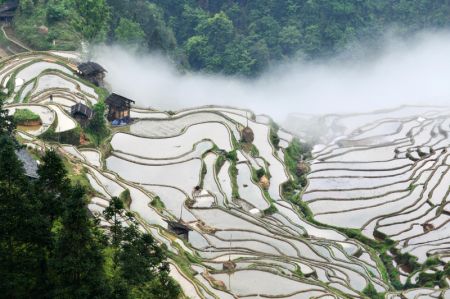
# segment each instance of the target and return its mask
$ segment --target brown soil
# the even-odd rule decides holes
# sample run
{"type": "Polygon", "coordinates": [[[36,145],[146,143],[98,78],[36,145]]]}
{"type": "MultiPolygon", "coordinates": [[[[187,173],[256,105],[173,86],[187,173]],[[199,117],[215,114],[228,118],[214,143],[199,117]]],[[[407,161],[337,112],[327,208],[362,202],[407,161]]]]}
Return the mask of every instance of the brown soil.
{"type": "Polygon", "coordinates": [[[19,130],[21,130],[27,132],[35,131],[40,130],[38,129],[42,126],[41,125],[31,126],[18,125],[17,128],[19,130]]]}
{"type": "Polygon", "coordinates": [[[34,121],[26,121],[18,123],[18,125],[25,127],[38,127],[42,125],[42,121],[40,120],[36,120],[34,121]]]}
{"type": "Polygon", "coordinates": [[[206,269],[202,274],[203,277],[215,287],[221,290],[226,290],[226,286],[224,282],[220,280],[215,279],[214,277],[210,275],[210,274],[206,269]]]}

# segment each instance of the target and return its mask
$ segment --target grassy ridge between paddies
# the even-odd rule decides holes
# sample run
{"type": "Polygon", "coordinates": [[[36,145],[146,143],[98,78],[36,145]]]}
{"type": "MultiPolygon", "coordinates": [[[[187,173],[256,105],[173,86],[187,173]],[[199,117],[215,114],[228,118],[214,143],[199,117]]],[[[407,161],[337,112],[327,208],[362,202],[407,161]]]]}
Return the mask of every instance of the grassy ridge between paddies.
{"type": "Polygon", "coordinates": [[[16,124],[21,125],[40,125],[42,122],[40,116],[30,110],[25,108],[26,109],[16,109],[16,110],[13,117],[16,124]]]}

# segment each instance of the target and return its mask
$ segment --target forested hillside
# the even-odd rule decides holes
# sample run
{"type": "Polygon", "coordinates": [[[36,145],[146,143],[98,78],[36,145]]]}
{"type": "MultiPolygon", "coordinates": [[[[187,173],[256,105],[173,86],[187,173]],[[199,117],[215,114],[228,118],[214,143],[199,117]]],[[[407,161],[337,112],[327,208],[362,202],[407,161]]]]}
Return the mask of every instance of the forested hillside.
{"type": "Polygon", "coordinates": [[[3,99],[0,99],[0,282],[1,298],[177,298],[180,291],[179,287],[169,276],[169,265],[166,260],[166,251],[156,243],[151,235],[140,231],[133,215],[126,211],[122,199],[113,198],[103,214],[104,218],[112,223],[109,231],[101,230],[98,221],[90,216],[87,205],[93,191],[82,172],[55,151],[47,150],[44,154],[34,150],[33,155],[42,162],[37,170],[37,178],[33,180],[26,174],[23,164],[16,154],[21,150],[27,152],[12,134],[15,129],[14,120],[3,107],[3,99]]]}
{"type": "Polygon", "coordinates": [[[354,41],[374,41],[388,29],[395,28],[400,32],[407,33],[429,27],[434,28],[447,27],[450,23],[450,2],[442,0],[360,0],[229,0],[225,1],[187,0],[168,1],[161,0],[22,0],[15,25],[18,36],[37,49],[72,49],[78,47],[81,36],[88,41],[105,41],[109,43],[133,44],[146,49],[163,51],[170,54],[176,62],[189,69],[230,74],[256,75],[273,62],[295,57],[310,59],[333,55],[352,46],[354,41]]]}

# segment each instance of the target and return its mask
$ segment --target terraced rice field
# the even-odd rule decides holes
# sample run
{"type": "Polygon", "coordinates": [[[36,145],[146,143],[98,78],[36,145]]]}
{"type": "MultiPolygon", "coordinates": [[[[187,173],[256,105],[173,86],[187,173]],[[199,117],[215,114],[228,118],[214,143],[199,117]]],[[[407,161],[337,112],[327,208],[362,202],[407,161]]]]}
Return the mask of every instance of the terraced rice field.
{"type": "Polygon", "coordinates": [[[70,111],[70,107],[79,102],[90,105],[97,102],[98,96],[95,92],[94,88],[85,82],[74,77],[75,66],[77,61],[77,56],[69,53],[40,53],[25,53],[9,57],[2,61],[0,68],[0,83],[3,89],[3,92],[7,94],[7,103],[13,107],[18,104],[38,104],[47,109],[42,109],[34,108],[44,121],[43,127],[35,130],[34,134],[38,135],[47,130],[50,125],[55,124],[54,130],[58,133],[73,130],[76,126],[76,122],[65,112],[70,111]],[[49,100],[51,95],[54,101],[49,100]],[[47,112],[51,109],[51,113],[47,112]]]}
{"type": "MultiPolygon", "coordinates": [[[[57,145],[58,150],[86,170],[87,179],[96,194],[88,205],[93,215],[99,217],[111,198],[129,189],[131,198],[129,209],[137,215],[142,228],[150,233],[170,251],[171,275],[178,281],[186,295],[192,298],[363,298],[369,286],[391,298],[449,298],[447,289],[421,288],[395,292],[377,252],[363,243],[347,236],[342,228],[361,229],[366,238],[375,238],[374,233],[379,232],[396,242],[396,249],[414,254],[422,264],[430,254],[448,262],[449,255],[449,211],[450,159],[447,153],[450,127],[449,108],[414,107],[363,115],[325,117],[325,123],[341,129],[339,138],[314,146],[307,186],[302,192],[302,200],[308,204],[315,220],[329,226],[315,224],[302,214],[300,208],[283,197],[282,184],[293,178],[284,161],[286,148],[293,139],[293,134],[279,130],[280,149],[270,140],[271,122],[267,116],[255,116],[247,111],[226,107],[200,107],[169,114],[154,110],[133,109],[132,114],[137,120],[126,130],[116,133],[110,138],[110,150],[84,149],[68,145],[57,145]],[[241,131],[248,124],[254,133],[253,150],[248,152],[241,143],[241,131]],[[181,222],[190,229],[187,239],[172,233],[167,220],[181,222]],[[268,187],[255,179],[255,171],[262,168],[270,174],[268,187]],[[164,206],[153,205],[157,199],[164,206]]],[[[64,111],[74,101],[84,101],[91,105],[99,97],[82,82],[65,74],[51,73],[59,79],[44,75],[49,64],[68,62],[54,55],[40,53],[33,56],[26,55],[3,62],[1,73],[4,87],[11,86],[5,78],[13,78],[22,69],[24,86],[41,75],[46,81],[23,90],[32,96],[23,96],[15,88],[10,94],[10,102],[21,102],[31,107],[36,101],[63,120],[58,128],[70,129],[71,119],[64,111]],[[49,103],[44,99],[48,93],[58,93],[58,102],[49,103]]],[[[419,276],[396,265],[400,269],[402,280],[419,276]]],[[[40,140],[26,135],[32,145],[43,146],[40,140]]],[[[109,226],[103,219],[102,225],[109,226]]]]}

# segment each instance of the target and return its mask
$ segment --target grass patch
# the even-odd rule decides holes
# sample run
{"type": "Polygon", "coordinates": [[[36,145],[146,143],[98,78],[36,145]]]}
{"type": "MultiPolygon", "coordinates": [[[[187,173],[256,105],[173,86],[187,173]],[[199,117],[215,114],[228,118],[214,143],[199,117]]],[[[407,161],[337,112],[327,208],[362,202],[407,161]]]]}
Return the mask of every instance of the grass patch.
{"type": "Polygon", "coordinates": [[[83,187],[91,194],[95,194],[96,192],[92,187],[86,175],[86,169],[78,164],[74,164],[70,162],[68,158],[64,156],[62,156],[62,160],[64,165],[67,172],[67,176],[71,182],[72,185],[80,184],[83,187]]]}
{"type": "Polygon", "coordinates": [[[269,207],[263,211],[263,213],[266,217],[267,216],[271,215],[277,212],[278,211],[274,204],[272,202],[269,207]]]}
{"type": "Polygon", "coordinates": [[[69,144],[77,146],[80,144],[80,138],[82,131],[81,127],[78,125],[73,129],[72,130],[59,133],[55,132],[57,121],[56,119],[55,121],[50,128],[41,135],[40,138],[46,141],[59,142],[57,143],[65,144],[69,144]]]}
{"type": "Polygon", "coordinates": [[[119,195],[119,199],[124,203],[125,207],[130,208],[131,202],[132,201],[129,189],[126,189],[119,195]]]}
{"type": "Polygon", "coordinates": [[[218,174],[226,161],[226,157],[223,155],[219,155],[216,160],[215,165],[215,171],[216,175],[218,174]]]}
{"type": "Polygon", "coordinates": [[[16,109],[13,118],[14,116],[14,121],[18,124],[24,124],[28,122],[32,122],[41,121],[41,119],[39,115],[35,113],[30,110],[25,108],[26,109],[16,109]]]}
{"type": "Polygon", "coordinates": [[[235,161],[231,161],[231,164],[229,169],[229,173],[231,182],[232,192],[232,198],[235,199],[240,198],[238,185],[237,180],[238,170],[236,166],[236,162],[235,161]]]}
{"type": "Polygon", "coordinates": [[[165,206],[163,202],[162,201],[159,196],[155,196],[151,202],[151,206],[155,208],[160,212],[162,212],[164,210],[165,206]]]}

